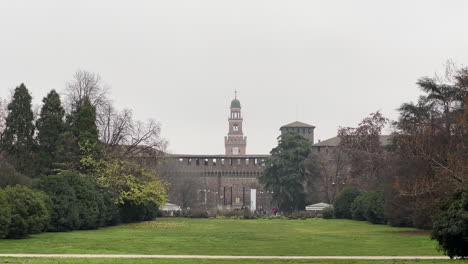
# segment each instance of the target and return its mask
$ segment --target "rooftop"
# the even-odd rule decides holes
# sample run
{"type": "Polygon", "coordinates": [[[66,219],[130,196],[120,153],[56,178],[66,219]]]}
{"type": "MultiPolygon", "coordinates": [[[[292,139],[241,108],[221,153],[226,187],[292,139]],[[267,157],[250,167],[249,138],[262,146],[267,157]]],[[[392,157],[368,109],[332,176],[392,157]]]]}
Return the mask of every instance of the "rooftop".
{"type": "Polygon", "coordinates": [[[304,123],[298,121],[294,121],[296,122],[293,122],[289,124],[283,126],[279,129],[284,128],[290,127],[293,128],[301,128],[305,127],[306,128],[315,128],[315,126],[304,123]]]}
{"type": "MultiPolygon", "coordinates": [[[[319,142],[313,145],[313,147],[334,147],[338,146],[341,140],[337,135],[336,137],[330,138],[326,140],[319,142]]],[[[392,143],[390,142],[391,136],[389,135],[381,135],[379,139],[380,143],[384,146],[389,145],[392,143]]]]}

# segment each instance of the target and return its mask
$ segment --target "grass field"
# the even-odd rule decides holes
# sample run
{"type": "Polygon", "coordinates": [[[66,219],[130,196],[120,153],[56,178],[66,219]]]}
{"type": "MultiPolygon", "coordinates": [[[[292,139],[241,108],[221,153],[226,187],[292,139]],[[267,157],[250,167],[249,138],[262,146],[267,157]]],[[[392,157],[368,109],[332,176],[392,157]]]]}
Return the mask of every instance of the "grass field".
{"type": "Polygon", "coordinates": [[[86,253],[105,254],[182,254],[215,255],[335,255],[381,255],[395,256],[402,255],[442,255],[436,248],[436,242],[430,240],[428,235],[422,235],[418,233],[408,232],[415,229],[395,228],[383,225],[373,225],[368,223],[348,220],[329,220],[319,219],[297,220],[241,220],[207,219],[163,218],[156,221],[122,225],[96,230],[38,234],[22,240],[0,240],[0,253],[67,253],[82,254],[86,253]]]}
{"type": "Polygon", "coordinates": [[[136,264],[235,264],[239,263],[246,264],[304,264],[308,263],[313,264],[467,264],[468,261],[456,260],[192,260],[182,259],[184,260],[176,259],[51,259],[47,258],[43,259],[21,258],[0,258],[0,263],[7,263],[11,264],[15,263],[28,264],[129,264],[127,263],[136,264]]]}

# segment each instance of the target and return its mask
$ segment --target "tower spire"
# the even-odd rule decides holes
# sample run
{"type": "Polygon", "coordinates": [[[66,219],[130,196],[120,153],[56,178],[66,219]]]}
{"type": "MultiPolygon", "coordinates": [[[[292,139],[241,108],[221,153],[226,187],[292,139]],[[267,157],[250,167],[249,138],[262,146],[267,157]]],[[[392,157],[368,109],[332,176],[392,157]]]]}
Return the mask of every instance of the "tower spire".
{"type": "Polygon", "coordinates": [[[235,99],[237,99],[237,89],[235,89],[235,99]]]}

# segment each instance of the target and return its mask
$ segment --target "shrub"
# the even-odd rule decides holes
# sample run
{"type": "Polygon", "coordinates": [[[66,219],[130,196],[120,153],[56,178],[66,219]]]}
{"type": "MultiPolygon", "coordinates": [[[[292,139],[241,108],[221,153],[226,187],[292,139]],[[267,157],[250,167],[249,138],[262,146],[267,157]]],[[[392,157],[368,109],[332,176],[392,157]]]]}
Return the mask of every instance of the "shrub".
{"type": "Polygon", "coordinates": [[[144,221],[156,219],[158,212],[158,207],[155,203],[151,202],[144,203],[137,205],[130,202],[127,202],[119,206],[120,217],[123,223],[144,221]]]}
{"type": "Polygon", "coordinates": [[[25,237],[29,234],[39,233],[40,232],[45,231],[49,222],[50,216],[46,203],[47,196],[31,189],[25,186],[17,185],[13,187],[7,186],[4,191],[7,201],[11,210],[11,223],[8,229],[7,238],[21,238],[25,237]]]}
{"type": "Polygon", "coordinates": [[[366,213],[368,206],[368,200],[366,194],[360,194],[354,201],[351,206],[351,211],[352,219],[360,221],[365,221],[366,219],[366,213]]]}
{"type": "Polygon", "coordinates": [[[357,188],[353,187],[347,187],[342,190],[337,196],[333,204],[336,219],[337,218],[345,218],[350,219],[352,218],[351,207],[351,206],[354,201],[361,193],[357,188]]]}
{"type": "Polygon", "coordinates": [[[468,255],[468,189],[458,191],[445,203],[440,207],[440,213],[434,217],[432,236],[432,238],[438,241],[440,249],[446,253],[450,258],[457,257],[467,257],[468,255]]]}
{"type": "Polygon", "coordinates": [[[4,193],[0,188],[0,238],[2,238],[6,236],[8,232],[8,228],[11,222],[11,210],[4,193]]]}
{"type": "Polygon", "coordinates": [[[208,218],[209,216],[208,212],[205,210],[196,209],[192,209],[187,212],[187,217],[194,218],[208,218]]]}
{"type": "Polygon", "coordinates": [[[118,206],[115,203],[115,196],[111,193],[104,190],[101,190],[103,198],[103,205],[102,203],[103,208],[101,210],[100,214],[100,218],[103,224],[103,226],[108,226],[115,225],[119,223],[120,223],[120,214],[118,206]]]}
{"type": "Polygon", "coordinates": [[[386,222],[386,218],[384,212],[384,208],[385,202],[384,191],[381,189],[377,189],[379,190],[372,191],[365,194],[366,199],[365,206],[365,214],[366,220],[374,224],[385,224],[386,222]]]}
{"type": "Polygon", "coordinates": [[[311,216],[311,214],[309,212],[305,211],[296,211],[294,212],[290,215],[287,217],[290,219],[303,219],[310,218],[311,216]]]}
{"type": "Polygon", "coordinates": [[[331,206],[327,207],[322,210],[322,217],[325,219],[333,219],[335,216],[334,208],[331,206]]]}
{"type": "Polygon", "coordinates": [[[8,186],[13,186],[18,184],[23,185],[29,185],[31,181],[30,178],[16,171],[14,167],[7,162],[4,158],[0,157],[0,188],[2,188],[8,186]]]}
{"type": "Polygon", "coordinates": [[[63,172],[56,175],[47,176],[34,183],[34,187],[43,191],[50,196],[51,204],[51,221],[49,227],[49,231],[69,231],[77,229],[94,229],[104,225],[109,221],[107,215],[106,205],[110,207],[109,202],[105,203],[103,195],[97,188],[96,185],[82,175],[74,172],[63,172]]]}

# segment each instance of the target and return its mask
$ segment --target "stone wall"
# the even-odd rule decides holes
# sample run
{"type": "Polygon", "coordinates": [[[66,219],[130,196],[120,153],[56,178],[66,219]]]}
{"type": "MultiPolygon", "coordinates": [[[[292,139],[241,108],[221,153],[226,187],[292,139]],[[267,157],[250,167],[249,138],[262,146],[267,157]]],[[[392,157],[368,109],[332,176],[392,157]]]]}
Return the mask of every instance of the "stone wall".
{"type": "Polygon", "coordinates": [[[264,191],[258,179],[264,173],[266,155],[229,156],[221,155],[167,155],[161,164],[159,170],[163,178],[171,184],[169,188],[169,198],[170,202],[186,207],[208,210],[225,209],[229,210],[234,209],[239,209],[245,206],[250,207],[251,200],[250,193],[251,189],[257,189],[257,208],[261,207],[267,210],[271,210],[271,197],[269,193],[264,191]]]}

